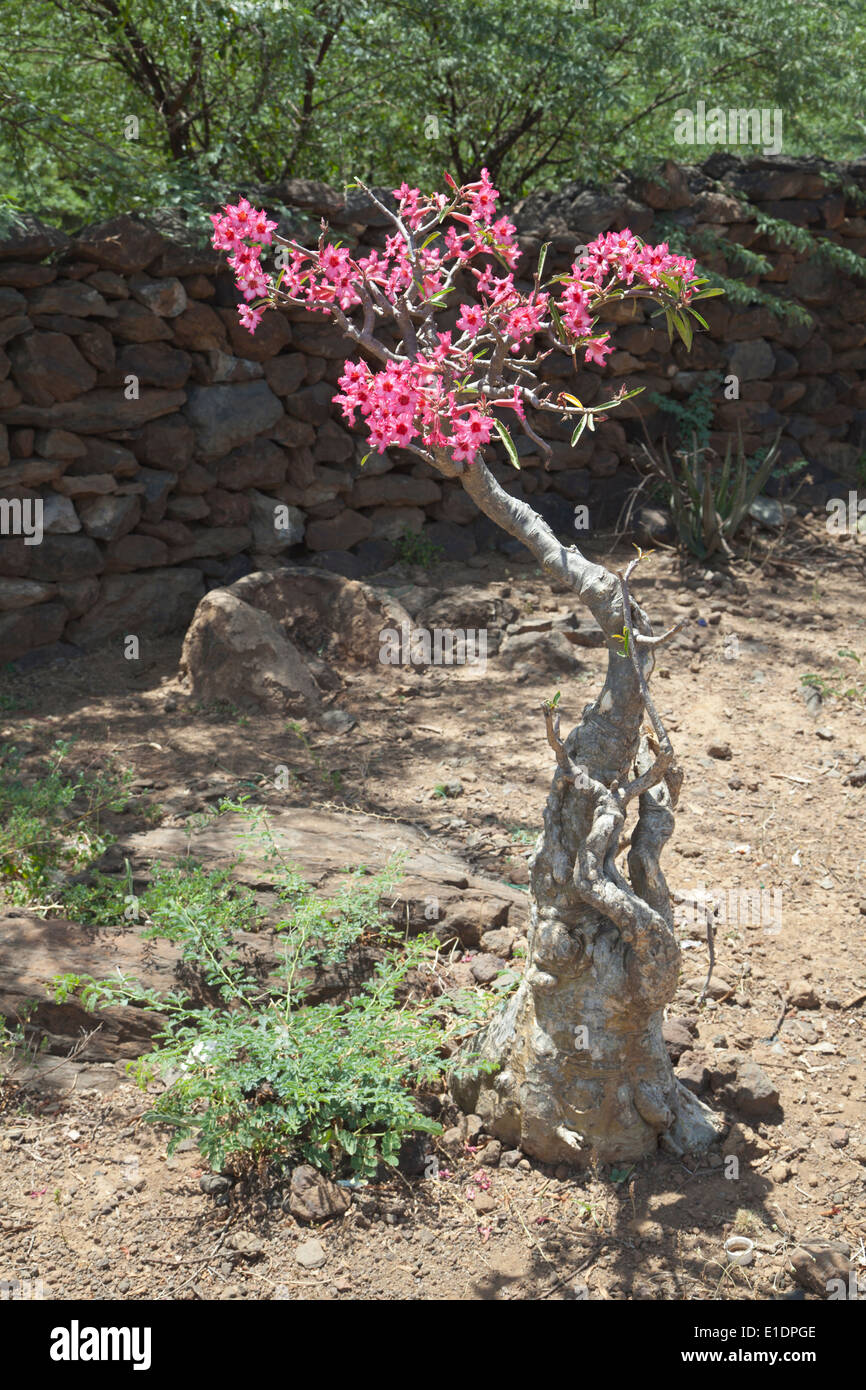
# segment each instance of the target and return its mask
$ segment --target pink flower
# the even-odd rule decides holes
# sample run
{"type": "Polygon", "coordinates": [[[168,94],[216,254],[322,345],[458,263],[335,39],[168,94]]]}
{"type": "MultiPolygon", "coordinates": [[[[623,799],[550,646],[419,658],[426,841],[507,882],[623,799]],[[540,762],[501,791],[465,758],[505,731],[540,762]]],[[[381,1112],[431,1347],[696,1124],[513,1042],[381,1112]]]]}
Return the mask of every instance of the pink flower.
{"type": "Polygon", "coordinates": [[[480,332],[485,326],[485,317],[483,311],[479,305],[465,304],[461,308],[461,313],[457,320],[457,327],[465,332],[476,333],[480,332]]]}
{"type": "Polygon", "coordinates": [[[246,328],[253,335],[263,316],[263,309],[252,309],[248,303],[238,305],[238,313],[242,328],[246,328]]]}
{"type": "Polygon", "coordinates": [[[613,351],[613,346],[607,343],[606,338],[610,335],[605,335],[604,339],[591,340],[587,345],[585,352],[585,362],[594,362],[603,366],[607,355],[613,351]]]}

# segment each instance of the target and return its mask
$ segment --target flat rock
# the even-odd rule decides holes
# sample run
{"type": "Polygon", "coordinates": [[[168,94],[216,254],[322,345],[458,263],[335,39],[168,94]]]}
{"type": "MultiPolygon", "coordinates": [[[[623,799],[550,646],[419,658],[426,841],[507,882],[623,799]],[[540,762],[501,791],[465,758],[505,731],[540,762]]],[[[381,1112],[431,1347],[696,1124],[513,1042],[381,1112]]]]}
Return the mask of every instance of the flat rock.
{"type": "Polygon", "coordinates": [[[325,1250],[321,1243],[314,1239],[309,1239],[298,1245],[295,1251],[295,1260],[303,1269],[314,1270],[325,1264],[327,1258],[325,1250]]]}
{"type": "Polygon", "coordinates": [[[56,1004],[49,983],[57,974],[92,975],[99,979],[119,969],[147,987],[167,992],[176,984],[174,971],[180,955],[176,948],[163,941],[146,942],[124,922],[116,930],[88,928],[59,917],[46,921],[23,908],[0,917],[0,1014],[14,1018],[27,999],[37,1001],[31,1020],[48,1038],[48,1052],[66,1054],[75,1046],[80,1047],[82,1034],[92,1034],[79,1056],[93,1062],[138,1057],[149,1048],[150,1038],[160,1021],[157,1015],[142,1009],[113,1006],[105,1010],[87,1010],[75,999],[56,1004]]]}
{"type": "MultiPolygon", "coordinates": [[[[434,931],[441,939],[479,938],[487,927],[523,926],[528,910],[526,895],[504,883],[473,873],[460,858],[431,844],[427,837],[410,825],[393,823],[369,816],[296,807],[286,811],[270,808],[269,819],[276,844],[287,861],[296,864],[307,881],[320,892],[331,894],[346,882],[347,866],[364,863],[373,873],[387,865],[398,854],[404,855],[403,874],[384,904],[389,916],[412,934],[434,931]]],[[[187,852],[212,868],[227,868],[236,864],[239,836],[249,828],[243,818],[228,814],[206,827],[162,827],[131,836],[123,841],[123,849],[137,865],[159,859],[174,862],[187,852]]],[[[260,887],[273,885],[276,871],[262,849],[250,844],[233,872],[238,881],[260,887]]],[[[499,971],[503,962],[495,957],[499,971]]]]}

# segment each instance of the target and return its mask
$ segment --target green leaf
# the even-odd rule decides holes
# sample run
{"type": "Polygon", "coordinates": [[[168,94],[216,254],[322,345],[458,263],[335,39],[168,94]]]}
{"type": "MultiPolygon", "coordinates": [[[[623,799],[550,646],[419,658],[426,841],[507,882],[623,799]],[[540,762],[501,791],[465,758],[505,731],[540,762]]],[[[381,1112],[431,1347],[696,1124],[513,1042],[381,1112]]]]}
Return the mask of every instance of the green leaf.
{"type": "Polygon", "coordinates": [[[550,244],[549,242],[543,244],[540,250],[539,255],[537,274],[538,281],[541,282],[545,261],[550,244]]]}
{"type": "Polygon", "coordinates": [[[567,343],[567,334],[558,309],[555,303],[551,300],[549,303],[550,312],[560,341],[563,345],[567,343]]]}
{"type": "Polygon", "coordinates": [[[494,425],[502,441],[511,462],[516,469],[520,472],[520,465],[516,449],[513,441],[505,425],[497,419],[494,419],[494,425]]]}
{"type": "Polygon", "coordinates": [[[590,417],[588,412],[582,416],[572,436],[571,443],[571,447],[574,448],[579,440],[585,428],[590,417]]]}
{"type": "Polygon", "coordinates": [[[684,314],[677,313],[674,320],[679,335],[685,345],[687,350],[691,350],[693,338],[693,330],[691,324],[684,314]]]}

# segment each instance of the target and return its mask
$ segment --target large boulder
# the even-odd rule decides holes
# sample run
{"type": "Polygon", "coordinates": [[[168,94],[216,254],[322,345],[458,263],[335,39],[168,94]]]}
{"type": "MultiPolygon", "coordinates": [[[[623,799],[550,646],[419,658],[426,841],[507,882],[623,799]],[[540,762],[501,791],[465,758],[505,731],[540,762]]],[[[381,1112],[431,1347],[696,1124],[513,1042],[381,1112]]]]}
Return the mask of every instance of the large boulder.
{"type": "Polygon", "coordinates": [[[283,630],[276,618],[244,601],[237,594],[235,587],[213,590],[200,602],[184,641],[180,663],[180,673],[190,694],[205,702],[228,701],[241,707],[251,706],[295,713],[311,711],[319,704],[320,692],[299,650],[283,630]]]}
{"type": "Polygon", "coordinates": [[[164,240],[160,233],[149,223],[129,215],[123,215],[105,222],[87,227],[80,232],[70,248],[72,253],[82,259],[93,261],[100,267],[124,275],[143,270],[158,254],[164,246],[164,240]]]}
{"type": "Polygon", "coordinates": [[[398,627],[410,618],[404,607],[389,593],[326,571],[299,566],[274,573],[254,573],[239,579],[231,588],[245,602],[264,610],[277,620],[292,639],[314,653],[325,650],[328,654],[369,666],[378,662],[383,628],[398,627]]]}
{"type": "Polygon", "coordinates": [[[321,652],[330,660],[374,665],[380,656],[383,628],[398,628],[410,619],[405,609],[387,593],[330,572],[301,567],[246,575],[226,588],[212,590],[199,604],[181,651],[180,674],[189,692],[202,700],[227,700],[237,705],[270,710],[316,712],[322,694],[310,670],[322,671],[321,652]]]}

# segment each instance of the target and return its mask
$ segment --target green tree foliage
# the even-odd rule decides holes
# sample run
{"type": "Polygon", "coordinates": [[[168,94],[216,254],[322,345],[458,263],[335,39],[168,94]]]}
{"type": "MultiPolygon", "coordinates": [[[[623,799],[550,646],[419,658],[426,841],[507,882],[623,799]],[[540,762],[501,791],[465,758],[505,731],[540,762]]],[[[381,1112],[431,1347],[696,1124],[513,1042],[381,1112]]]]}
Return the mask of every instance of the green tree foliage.
{"type": "Polygon", "coordinates": [[[709,9],[701,0],[536,0],[529,6],[502,0],[146,0],[9,0],[0,10],[0,189],[8,204],[72,222],[125,209],[169,204],[192,207],[253,183],[272,184],[296,175],[342,184],[354,175],[387,185],[404,179],[433,186],[447,167],[461,183],[485,165],[508,198],[573,178],[598,177],[666,155],[703,157],[675,144],[673,113],[702,99],[708,106],[782,109],[785,152],[855,157],[863,146],[866,15],[859,0],[766,0],[760,7],[724,0],[709,9]]]}

